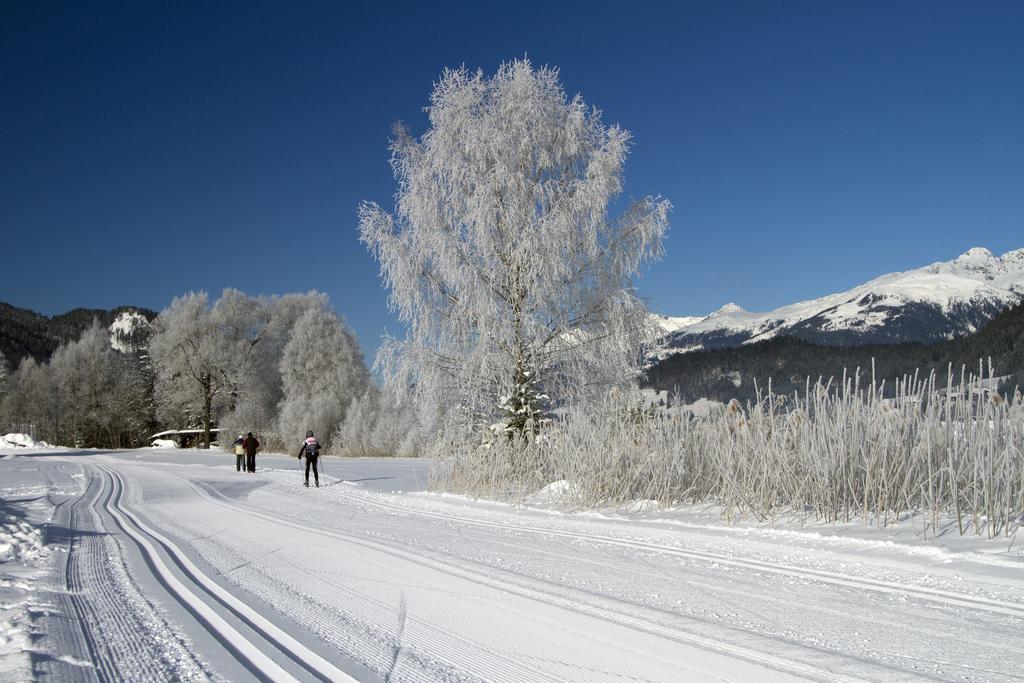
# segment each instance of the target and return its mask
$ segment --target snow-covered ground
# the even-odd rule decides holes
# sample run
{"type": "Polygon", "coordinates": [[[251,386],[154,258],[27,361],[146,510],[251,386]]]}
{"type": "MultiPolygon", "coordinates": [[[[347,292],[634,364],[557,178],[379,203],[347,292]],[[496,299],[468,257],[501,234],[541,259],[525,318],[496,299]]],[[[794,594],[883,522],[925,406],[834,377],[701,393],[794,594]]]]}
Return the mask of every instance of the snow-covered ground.
{"type": "Polygon", "coordinates": [[[715,514],[700,510],[659,511],[641,503],[632,511],[578,514],[557,512],[558,484],[520,508],[424,492],[427,463],[414,460],[325,460],[321,488],[302,488],[296,459],[260,455],[256,474],[235,472],[233,454],[151,448],[119,453],[65,451],[1,451],[0,466],[0,680],[73,680],[455,680],[1006,680],[1024,678],[1024,552],[1012,539],[920,539],[909,525],[885,532],[851,526],[808,529],[725,526],[715,514]]]}

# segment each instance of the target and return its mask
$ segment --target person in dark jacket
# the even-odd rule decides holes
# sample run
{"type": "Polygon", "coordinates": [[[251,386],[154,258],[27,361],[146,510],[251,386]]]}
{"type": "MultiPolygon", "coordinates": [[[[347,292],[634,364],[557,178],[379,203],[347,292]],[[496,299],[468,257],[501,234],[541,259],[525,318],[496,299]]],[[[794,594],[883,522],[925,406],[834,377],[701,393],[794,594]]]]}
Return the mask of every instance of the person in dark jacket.
{"type": "Polygon", "coordinates": [[[245,453],[246,459],[246,470],[250,473],[255,473],[255,455],[260,446],[258,441],[251,432],[248,432],[242,444],[242,447],[245,453]]]}
{"type": "Polygon", "coordinates": [[[232,445],[236,456],[236,471],[241,472],[245,463],[244,458],[245,453],[243,448],[244,436],[240,433],[232,445]]]}
{"type": "Polygon", "coordinates": [[[301,447],[297,457],[301,460],[304,454],[306,458],[304,486],[309,487],[309,479],[310,467],[312,466],[314,476],[315,486],[319,487],[317,462],[319,454],[320,445],[312,431],[307,431],[306,438],[301,447]]]}

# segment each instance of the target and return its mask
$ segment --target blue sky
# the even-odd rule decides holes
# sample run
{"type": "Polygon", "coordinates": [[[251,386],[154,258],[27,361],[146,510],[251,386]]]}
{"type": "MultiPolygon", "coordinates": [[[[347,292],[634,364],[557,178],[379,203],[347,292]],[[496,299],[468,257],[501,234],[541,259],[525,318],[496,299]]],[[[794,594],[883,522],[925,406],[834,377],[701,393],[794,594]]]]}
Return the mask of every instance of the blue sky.
{"type": "Polygon", "coordinates": [[[55,3],[5,1],[0,8],[0,226],[4,250],[0,300],[53,315],[78,306],[104,308],[130,303],[160,310],[177,294],[202,288],[214,294],[228,286],[254,293],[324,290],[356,331],[371,358],[383,330],[401,330],[388,310],[375,263],[357,239],[356,204],[365,198],[390,206],[395,186],[387,162],[389,128],[401,118],[422,134],[430,87],[444,67],[463,64],[492,73],[501,62],[527,54],[535,63],[559,66],[565,86],[633,133],[635,146],[626,167],[626,195],[661,194],[675,204],[665,259],[650,266],[637,285],[656,311],[676,315],[707,313],[730,301],[758,311],[844,289],[879,274],[950,259],[975,244],[1000,252],[1024,246],[1024,3],[795,2],[325,3],[189,2],[55,3]]]}

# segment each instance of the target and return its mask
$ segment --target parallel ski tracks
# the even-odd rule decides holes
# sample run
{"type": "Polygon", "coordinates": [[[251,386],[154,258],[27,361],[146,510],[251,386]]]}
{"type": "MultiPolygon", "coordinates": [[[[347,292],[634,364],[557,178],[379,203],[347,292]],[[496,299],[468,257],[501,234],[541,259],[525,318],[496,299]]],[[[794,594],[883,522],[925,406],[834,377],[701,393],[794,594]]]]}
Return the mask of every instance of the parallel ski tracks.
{"type": "MultiPolygon", "coordinates": [[[[300,601],[291,601],[288,607],[298,618],[314,625],[319,632],[332,640],[344,639],[346,635],[345,623],[355,624],[357,629],[361,628],[368,637],[380,636],[377,648],[369,647],[364,643],[350,642],[349,646],[366,661],[378,661],[382,654],[390,654],[391,648],[399,648],[407,657],[413,651],[393,639],[394,631],[385,634],[385,630],[377,625],[386,624],[396,616],[396,605],[360,592],[340,581],[320,573],[317,579],[317,596],[299,591],[300,601]]],[[[448,663],[457,661],[453,647],[443,644],[455,642],[454,649],[464,651],[474,649],[487,653],[487,661],[478,662],[484,669],[473,672],[481,675],[487,680],[505,680],[556,681],[565,679],[554,676],[544,668],[535,666],[512,654],[509,643],[502,643],[504,649],[488,648],[477,642],[471,642],[459,634],[413,615],[407,615],[406,633],[414,628],[420,634],[429,633],[432,646],[427,654],[431,659],[448,663]]],[[[275,575],[290,576],[303,569],[281,556],[268,554],[260,564],[266,575],[260,578],[264,582],[275,575]]],[[[379,583],[389,584],[400,591],[400,587],[383,579],[379,583]]],[[[308,527],[294,526],[308,532],[308,527]]],[[[431,679],[429,670],[424,676],[431,679]]]]}
{"type": "MultiPolygon", "coordinates": [[[[55,629],[54,636],[70,640],[75,650],[87,655],[95,668],[86,675],[82,672],[73,672],[73,676],[90,680],[112,680],[113,667],[107,652],[100,647],[92,630],[97,622],[95,616],[95,607],[85,599],[82,573],[83,555],[90,552],[86,541],[80,533],[84,531],[79,506],[89,508],[97,496],[94,492],[93,480],[90,479],[81,495],[69,504],[67,526],[71,533],[64,571],[64,577],[66,594],[64,598],[75,616],[72,633],[63,633],[64,629],[55,629]]],[[[67,674],[72,672],[61,672],[67,674]]]]}
{"type": "Polygon", "coordinates": [[[164,681],[177,680],[179,673],[169,667],[154,644],[146,627],[146,620],[155,618],[151,607],[140,594],[131,595],[125,592],[126,581],[117,579],[111,558],[117,554],[111,551],[112,538],[103,533],[94,505],[103,496],[104,488],[98,476],[89,479],[82,495],[72,503],[67,527],[74,532],[68,554],[65,576],[67,595],[80,629],[93,669],[78,666],[71,672],[76,678],[86,674],[101,681],[135,680],[164,681]]]}
{"type": "MultiPolygon", "coordinates": [[[[88,534],[89,528],[101,531],[101,508],[132,538],[165,588],[223,642],[243,644],[234,650],[256,676],[269,680],[295,680],[294,676],[253,645],[235,628],[240,622],[281,653],[321,680],[353,680],[349,675],[304,647],[201,571],[173,541],[152,528],[126,507],[124,478],[114,469],[97,464],[83,494],[69,505],[70,528],[87,531],[73,541],[79,548],[68,556],[67,589],[99,680],[123,680],[127,665],[141,681],[167,679],[167,669],[144,661],[152,649],[129,610],[116,608],[125,597],[101,578],[109,573],[109,537],[88,534]],[[88,627],[99,622],[105,631],[88,627]]],[[[407,507],[378,497],[331,487],[325,502],[335,497],[402,515],[434,519],[446,523],[578,541],[715,564],[883,594],[913,598],[930,603],[1024,619],[1024,604],[1008,603],[964,593],[735,556],[594,532],[571,530],[537,524],[494,521],[468,515],[407,507]]],[[[691,633],[602,606],[565,598],[557,594],[409,552],[384,542],[333,529],[318,528],[317,532],[537,601],[797,675],[822,680],[857,680],[822,668],[691,633]]],[[[299,529],[309,528],[225,496],[208,484],[174,474],[210,503],[299,529]]],[[[557,678],[549,664],[508,657],[506,651],[485,650],[494,661],[490,669],[499,679],[514,671],[533,680],[557,678]]],[[[436,624],[409,616],[419,632],[434,633],[430,640],[457,648],[460,636],[436,624]]],[[[359,593],[366,610],[352,614],[366,623],[381,623],[380,614],[394,613],[394,606],[359,593]]],[[[322,576],[336,591],[357,594],[342,582],[322,576]]],[[[320,613],[315,620],[322,629],[338,628],[320,613]]],[[[440,650],[430,653],[445,661],[450,653],[440,650]]],[[[272,556],[265,561],[275,564],[286,561],[272,556]]],[[[714,675],[695,669],[694,674],[714,675]]]]}
{"type": "Polygon", "coordinates": [[[796,578],[809,579],[828,584],[888,594],[911,596],[927,601],[971,609],[987,611],[1024,619],[1024,605],[1006,604],[995,600],[937,589],[863,577],[855,577],[817,569],[795,567],[761,560],[734,557],[711,551],[685,549],[667,545],[541,526],[491,521],[460,515],[414,509],[345,492],[338,492],[340,497],[407,515],[412,514],[467,525],[577,540],[709,562],[796,578]]]}
{"type": "Polygon", "coordinates": [[[175,543],[143,522],[123,505],[124,484],[120,474],[105,465],[96,465],[104,477],[105,499],[103,505],[125,533],[137,543],[154,573],[169,592],[242,660],[257,678],[275,681],[293,681],[297,679],[244,635],[221,613],[225,610],[285,656],[301,666],[318,679],[328,681],[355,681],[350,675],[307,648],[214,581],[195,565],[175,543]],[[174,568],[169,565],[160,550],[170,558],[174,568]]]}
{"type": "MultiPolygon", "coordinates": [[[[317,533],[331,536],[343,541],[389,554],[426,567],[529,599],[692,646],[722,654],[809,679],[850,682],[864,680],[793,660],[666,626],[649,620],[592,604],[582,603],[548,591],[532,588],[419,555],[382,543],[332,529],[320,528],[317,533]]],[[[211,503],[232,511],[244,510],[247,516],[260,517],[276,524],[307,530],[307,526],[265,512],[227,497],[205,484],[195,482],[182,475],[174,475],[211,503]]],[[[406,514],[421,514],[401,507],[373,501],[373,504],[398,510],[406,514]]],[[[551,677],[540,669],[533,669],[529,675],[538,679],[551,677]]],[[[430,513],[431,515],[462,523],[464,518],[430,513]]],[[[692,673],[713,678],[713,673],[694,668],[692,673]]],[[[547,529],[534,528],[523,526],[519,530],[549,533],[547,529]]],[[[488,523],[484,525],[508,529],[506,525],[488,523]]],[[[368,502],[363,497],[351,496],[355,501],[368,502]]],[[[595,540],[584,534],[575,534],[579,538],[595,540]]],[[[521,667],[526,663],[517,658],[516,664],[521,667]]],[[[432,625],[427,624],[428,628],[437,629],[432,625]]]]}
{"type": "MultiPolygon", "coordinates": [[[[320,573],[317,580],[318,588],[328,587],[332,590],[317,590],[317,596],[301,594],[301,600],[289,601],[288,610],[332,640],[343,640],[347,635],[343,622],[347,620],[369,631],[376,624],[385,624],[395,616],[396,605],[354,590],[351,586],[320,573]],[[306,600],[312,600],[320,609],[300,606],[306,600]],[[346,619],[338,619],[339,610],[346,619]]],[[[473,673],[489,680],[562,681],[565,677],[552,674],[547,663],[529,661],[515,654],[514,644],[505,641],[500,647],[490,647],[478,641],[471,641],[460,634],[427,620],[409,614],[407,632],[414,627],[419,634],[426,634],[431,644],[430,651],[422,653],[433,660],[453,666],[459,654],[469,650],[486,653],[486,657],[475,663],[478,667],[473,673]]],[[[180,480],[210,503],[231,511],[245,510],[247,518],[257,517],[305,532],[309,531],[309,526],[291,522],[236,503],[224,497],[214,489],[179,476],[180,480]]],[[[439,565],[386,546],[318,527],[316,533],[402,557],[436,569],[439,565]]],[[[275,554],[266,554],[259,563],[266,575],[260,578],[264,585],[275,576],[291,576],[298,568],[285,558],[275,554]]],[[[388,644],[382,639],[376,652],[359,642],[350,642],[349,646],[366,662],[377,660],[388,644]]],[[[418,658],[419,654],[401,647],[402,655],[418,658]]],[[[429,669],[421,674],[432,679],[429,669]]],[[[441,571],[452,573],[447,565],[441,571]]],[[[443,678],[443,672],[437,671],[437,677],[443,678]]],[[[380,583],[389,583],[385,578],[380,583]]],[[[607,677],[607,672],[598,672],[607,677]]]]}

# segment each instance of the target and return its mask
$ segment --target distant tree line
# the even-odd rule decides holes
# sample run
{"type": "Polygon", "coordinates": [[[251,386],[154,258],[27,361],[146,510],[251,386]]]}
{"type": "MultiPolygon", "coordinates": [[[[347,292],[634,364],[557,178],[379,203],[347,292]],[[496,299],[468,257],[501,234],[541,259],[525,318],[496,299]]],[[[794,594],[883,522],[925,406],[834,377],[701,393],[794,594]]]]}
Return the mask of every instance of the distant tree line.
{"type": "MultiPolygon", "coordinates": [[[[360,455],[417,454],[430,434],[437,410],[424,411],[394,389],[379,390],[370,380],[356,339],[322,294],[295,294],[269,298],[228,290],[212,305],[204,293],[181,296],[158,316],[145,309],[123,307],[84,318],[95,311],[79,309],[51,319],[0,303],[0,313],[21,327],[4,328],[5,349],[0,349],[0,423],[34,423],[38,439],[69,446],[132,447],[146,444],[148,436],[164,428],[200,428],[216,426],[231,432],[257,431],[276,445],[291,444],[311,428],[336,450],[360,455]],[[40,361],[34,354],[8,354],[18,330],[38,331],[40,361]]],[[[649,367],[645,385],[692,402],[698,398],[752,400],[757,388],[785,395],[802,392],[808,382],[860,371],[866,379],[872,371],[891,388],[898,377],[935,371],[942,384],[951,365],[956,379],[964,366],[977,374],[979,360],[989,361],[1007,392],[1024,385],[1024,304],[1007,310],[974,335],[933,345],[911,344],[846,347],[817,345],[786,337],[741,347],[675,355],[649,367]]]]}
{"type": "Polygon", "coordinates": [[[34,425],[37,438],[56,444],[86,446],[125,447],[142,443],[153,425],[153,376],[151,366],[143,348],[120,352],[112,348],[110,332],[95,320],[77,339],[61,343],[48,361],[39,362],[32,356],[23,358],[14,372],[7,376],[0,387],[0,422],[34,425]]]}
{"type": "Polygon", "coordinates": [[[931,345],[915,344],[852,346],[822,346],[790,337],[782,337],[744,346],[674,355],[656,363],[648,369],[645,386],[677,395],[686,402],[707,398],[726,402],[734,398],[743,401],[754,399],[757,387],[764,391],[771,380],[773,393],[788,395],[804,390],[808,377],[813,384],[818,378],[839,378],[845,368],[851,375],[859,368],[863,376],[870,376],[873,364],[877,380],[888,380],[887,387],[891,392],[896,378],[920,372],[923,376],[934,371],[943,385],[948,379],[948,368],[952,365],[954,377],[957,382],[962,368],[978,375],[978,361],[984,361],[986,375],[990,358],[994,375],[1006,378],[1001,386],[1012,392],[1016,386],[1024,387],[1024,303],[1006,310],[978,332],[968,336],[931,345]]]}
{"type": "Polygon", "coordinates": [[[378,454],[416,454],[419,444],[418,416],[396,395],[383,395],[372,383],[356,338],[338,314],[331,309],[326,295],[314,292],[273,297],[251,296],[229,288],[213,303],[204,291],[178,297],[159,315],[146,316],[144,310],[127,308],[94,316],[82,332],[73,333],[86,309],[48,321],[43,316],[17,315],[24,327],[38,332],[40,360],[30,353],[22,355],[11,373],[4,353],[0,351],[0,422],[35,425],[37,439],[66,446],[119,448],[146,445],[150,434],[165,428],[202,428],[202,443],[209,444],[214,426],[229,435],[253,431],[271,446],[286,447],[299,442],[307,430],[313,430],[330,450],[378,454]],[[55,329],[67,334],[48,355],[41,340],[55,329]],[[383,422],[394,423],[394,429],[380,429],[383,422]],[[380,410],[388,410],[388,420],[381,420],[380,410]]]}

